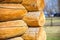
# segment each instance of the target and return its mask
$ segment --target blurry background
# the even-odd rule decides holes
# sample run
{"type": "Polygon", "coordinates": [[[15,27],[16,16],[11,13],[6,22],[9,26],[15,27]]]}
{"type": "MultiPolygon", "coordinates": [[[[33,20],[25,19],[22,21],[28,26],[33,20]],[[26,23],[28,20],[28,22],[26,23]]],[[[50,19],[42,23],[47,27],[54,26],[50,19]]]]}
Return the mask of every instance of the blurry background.
{"type": "Polygon", "coordinates": [[[44,12],[46,19],[45,27],[44,28],[47,33],[47,40],[60,40],[60,0],[45,0],[45,7],[44,12]]]}
{"type": "Polygon", "coordinates": [[[60,0],[45,0],[45,6],[46,4],[44,11],[45,16],[46,18],[45,29],[47,33],[47,40],[60,40],[60,0]]]}

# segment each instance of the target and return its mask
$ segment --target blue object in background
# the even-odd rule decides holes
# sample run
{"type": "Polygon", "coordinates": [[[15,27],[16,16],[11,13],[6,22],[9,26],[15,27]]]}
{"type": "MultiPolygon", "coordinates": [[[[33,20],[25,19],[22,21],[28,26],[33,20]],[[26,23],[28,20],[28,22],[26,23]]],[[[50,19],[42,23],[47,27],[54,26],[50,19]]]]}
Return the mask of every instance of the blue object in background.
{"type": "Polygon", "coordinates": [[[59,9],[58,11],[58,0],[45,0],[45,6],[46,4],[44,11],[46,17],[50,16],[50,15],[54,16],[54,14],[58,13],[59,9]]]}
{"type": "Polygon", "coordinates": [[[45,17],[48,17],[48,13],[45,11],[44,10],[45,17]]]}

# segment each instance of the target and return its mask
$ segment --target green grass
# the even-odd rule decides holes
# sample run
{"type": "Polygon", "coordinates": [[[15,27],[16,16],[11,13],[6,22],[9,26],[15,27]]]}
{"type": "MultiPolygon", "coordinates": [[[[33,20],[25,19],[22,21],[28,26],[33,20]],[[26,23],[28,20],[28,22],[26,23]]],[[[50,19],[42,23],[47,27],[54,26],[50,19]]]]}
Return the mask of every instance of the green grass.
{"type": "MultiPolygon", "coordinates": [[[[47,34],[47,40],[60,40],[60,26],[46,26],[44,28],[47,34]]],[[[59,22],[60,24],[60,16],[59,18],[55,17],[54,17],[52,22],[54,23],[52,24],[56,23],[60,25],[59,22]]],[[[46,25],[51,24],[51,18],[46,18],[46,24],[48,24],[46,25]]]]}
{"type": "Polygon", "coordinates": [[[46,25],[51,25],[52,22],[52,25],[60,25],[60,18],[54,17],[51,22],[51,18],[46,18],[45,26],[46,25]]]}
{"type": "MultiPolygon", "coordinates": [[[[60,20],[56,19],[56,20],[53,19],[52,21],[54,22],[60,22],[60,20]]],[[[50,21],[52,20],[46,20],[46,22],[52,22],[50,21]]]]}
{"type": "Polygon", "coordinates": [[[50,33],[48,34],[47,35],[47,40],[60,40],[60,33],[55,34],[57,33],[50,33]]]}
{"type": "Polygon", "coordinates": [[[47,40],[60,40],[60,26],[54,26],[50,27],[52,26],[46,26],[48,27],[45,26],[44,28],[47,34],[47,40]]]}
{"type": "MultiPolygon", "coordinates": [[[[60,22],[60,18],[52,18],[52,21],[55,22],[60,22]]],[[[46,18],[46,22],[50,22],[51,20],[51,18],[46,18]]]]}
{"type": "Polygon", "coordinates": [[[60,40],[60,37],[54,36],[47,36],[47,40],[60,40]]]}

